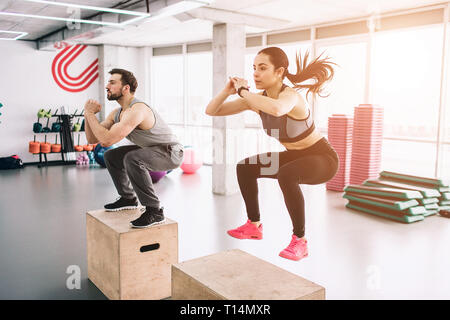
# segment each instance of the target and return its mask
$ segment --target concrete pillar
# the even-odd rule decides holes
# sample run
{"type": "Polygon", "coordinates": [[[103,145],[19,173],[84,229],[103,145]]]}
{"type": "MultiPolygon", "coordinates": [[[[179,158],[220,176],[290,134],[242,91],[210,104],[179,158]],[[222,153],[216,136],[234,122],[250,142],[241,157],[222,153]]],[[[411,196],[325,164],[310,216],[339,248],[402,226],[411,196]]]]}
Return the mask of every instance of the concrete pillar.
{"type": "MultiPolygon", "coordinates": [[[[242,114],[230,116],[213,118],[213,147],[212,186],[214,194],[227,195],[239,192],[239,188],[236,176],[236,163],[241,160],[242,154],[241,150],[244,140],[242,136],[245,127],[244,118],[242,114]]],[[[218,94],[225,86],[229,76],[233,76],[244,77],[245,61],[245,29],[244,25],[223,24],[218,24],[213,26],[213,41],[212,45],[213,59],[213,95],[218,94]]],[[[236,99],[237,95],[229,98],[236,99]]]]}
{"type": "Polygon", "coordinates": [[[105,88],[110,76],[109,71],[114,68],[118,67],[119,59],[119,47],[110,45],[100,45],[98,48],[99,84],[99,102],[103,107],[100,113],[99,118],[100,121],[103,121],[106,117],[113,109],[118,107],[117,101],[109,101],[106,96],[106,90],[105,88]]]}

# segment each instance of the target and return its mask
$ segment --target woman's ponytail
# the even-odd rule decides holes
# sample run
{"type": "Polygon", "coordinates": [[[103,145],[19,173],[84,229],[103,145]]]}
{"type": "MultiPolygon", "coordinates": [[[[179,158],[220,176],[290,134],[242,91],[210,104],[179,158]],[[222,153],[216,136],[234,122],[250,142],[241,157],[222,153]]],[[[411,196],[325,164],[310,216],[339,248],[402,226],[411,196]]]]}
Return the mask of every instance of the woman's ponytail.
{"type": "Polygon", "coordinates": [[[269,56],[270,60],[276,69],[283,67],[285,68],[283,79],[285,76],[294,84],[294,88],[299,89],[308,89],[307,96],[311,93],[323,97],[322,90],[325,83],[333,78],[334,74],[334,70],[332,65],[337,65],[334,63],[329,61],[328,57],[321,59],[322,54],[312,62],[308,64],[309,51],[307,51],[302,62],[300,54],[296,54],[296,60],[297,70],[296,74],[290,74],[288,71],[289,62],[287,56],[283,50],[277,47],[268,47],[258,52],[258,54],[262,53],[269,56]],[[301,84],[308,80],[313,80],[313,84],[301,84]]]}
{"type": "Polygon", "coordinates": [[[288,72],[286,72],[286,77],[294,84],[294,88],[301,89],[308,89],[307,96],[311,93],[314,95],[318,95],[322,97],[327,97],[322,94],[322,90],[325,83],[333,78],[334,74],[334,70],[332,66],[333,62],[330,62],[328,57],[321,59],[322,54],[309,64],[308,63],[309,52],[307,51],[302,62],[301,56],[298,53],[296,56],[296,60],[297,70],[296,74],[291,74],[288,72]],[[311,79],[315,81],[311,84],[301,84],[304,82],[311,79]]]}

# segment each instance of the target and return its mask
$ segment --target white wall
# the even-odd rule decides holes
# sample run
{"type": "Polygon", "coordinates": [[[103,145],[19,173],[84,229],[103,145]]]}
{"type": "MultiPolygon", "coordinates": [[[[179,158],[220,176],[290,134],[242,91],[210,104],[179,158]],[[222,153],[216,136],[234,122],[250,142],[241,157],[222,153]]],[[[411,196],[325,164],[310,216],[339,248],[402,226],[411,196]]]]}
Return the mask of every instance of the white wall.
{"type": "MultiPolygon", "coordinates": [[[[39,156],[30,154],[28,150],[28,143],[34,139],[33,125],[37,120],[37,112],[39,108],[51,109],[53,113],[57,108],[64,106],[68,112],[73,112],[78,108],[78,113],[82,111],[86,100],[93,99],[103,102],[106,115],[119,105],[114,101],[106,101],[105,87],[109,77],[108,71],[114,68],[121,68],[126,69],[134,73],[138,81],[137,97],[149,102],[150,85],[148,76],[150,63],[151,49],[147,48],[122,47],[116,46],[104,46],[103,50],[95,46],[90,46],[68,67],[68,73],[72,76],[77,76],[98,57],[100,77],[94,81],[90,87],[79,93],[68,92],[60,88],[53,79],[51,68],[53,60],[59,51],[40,51],[36,50],[34,43],[22,41],[0,41],[0,101],[4,106],[0,111],[0,157],[16,154],[20,156],[24,162],[32,162],[39,161],[39,156]]],[[[47,133],[47,141],[54,144],[56,133],[47,133]]],[[[48,160],[61,160],[60,155],[48,155],[48,160]]],[[[36,141],[44,141],[45,134],[36,134],[36,141]]],[[[81,133],[80,144],[86,144],[85,134],[81,133]]],[[[74,134],[74,143],[78,144],[78,133],[74,134]]],[[[45,126],[47,121],[41,118],[41,123],[45,126]]],[[[49,123],[49,128],[56,118],[52,118],[49,123]]],[[[127,145],[127,140],[122,142],[127,145]]]]}
{"type": "MultiPolygon", "coordinates": [[[[78,93],[69,92],[60,88],[53,79],[51,68],[53,59],[59,52],[37,51],[33,43],[22,41],[0,41],[0,101],[5,106],[0,109],[1,114],[0,119],[0,157],[16,154],[20,156],[24,162],[33,162],[39,160],[39,156],[28,153],[28,143],[33,140],[34,134],[32,128],[37,119],[37,111],[41,108],[47,109],[51,108],[53,112],[61,106],[72,112],[78,108],[79,112],[83,109],[85,101],[90,98],[99,100],[99,79],[95,80],[86,90],[78,93]]],[[[91,45],[76,59],[68,69],[68,73],[72,76],[76,76],[99,56],[97,47],[91,45]]],[[[54,144],[56,133],[49,133],[46,140],[54,144]]],[[[60,160],[60,155],[50,155],[48,160],[60,160]]],[[[44,134],[36,134],[37,140],[44,141],[44,134]]],[[[86,140],[83,133],[80,139],[80,144],[84,144],[86,140]]],[[[41,119],[41,123],[45,126],[46,122],[41,119]]],[[[50,128],[54,118],[49,123],[50,128]]]]}
{"type": "Polygon", "coordinates": [[[151,51],[151,49],[147,47],[139,48],[108,45],[103,45],[99,47],[99,69],[101,82],[99,95],[102,95],[100,102],[104,107],[104,114],[101,115],[105,117],[111,112],[120,105],[115,101],[107,101],[105,87],[110,76],[109,71],[114,68],[119,68],[127,70],[134,74],[138,82],[138,87],[136,91],[135,96],[140,99],[150,103],[150,86],[149,82],[151,51]]]}

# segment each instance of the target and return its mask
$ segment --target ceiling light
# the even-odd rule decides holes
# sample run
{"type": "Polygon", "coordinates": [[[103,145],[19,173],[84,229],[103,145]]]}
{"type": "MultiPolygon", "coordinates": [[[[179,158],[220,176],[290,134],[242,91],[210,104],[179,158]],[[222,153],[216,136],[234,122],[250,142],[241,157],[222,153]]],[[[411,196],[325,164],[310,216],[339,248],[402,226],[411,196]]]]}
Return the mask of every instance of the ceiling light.
{"type": "Polygon", "coordinates": [[[102,26],[119,27],[119,28],[129,24],[145,18],[150,17],[150,14],[142,12],[136,12],[127,10],[123,10],[110,8],[98,7],[83,5],[69,3],[65,3],[53,1],[41,0],[21,0],[23,1],[39,3],[49,5],[53,5],[76,8],[98,11],[110,13],[114,13],[124,15],[131,15],[136,17],[125,21],[120,23],[106,22],[93,20],[70,18],[57,17],[40,15],[29,14],[13,12],[0,12],[0,15],[13,16],[31,18],[61,21],[76,23],[82,23],[100,25],[102,26]]]}
{"type": "Polygon", "coordinates": [[[68,3],[64,3],[55,1],[41,0],[21,0],[23,1],[52,5],[68,7],[84,9],[112,13],[123,14],[139,16],[148,17],[149,15],[148,13],[125,10],[111,8],[101,7],[91,6],[79,4],[68,3]]]}
{"type": "Polygon", "coordinates": [[[43,19],[59,21],[73,22],[76,23],[84,23],[101,25],[110,26],[120,26],[120,24],[116,23],[105,22],[92,20],[88,20],[71,18],[66,18],[47,16],[36,15],[19,13],[7,12],[0,12],[0,15],[12,16],[21,17],[32,18],[43,19]]]}
{"type": "Polygon", "coordinates": [[[160,18],[177,15],[178,14],[191,10],[207,5],[211,4],[214,0],[182,0],[163,8],[159,10],[153,15],[146,20],[146,22],[150,22],[160,18]]]}
{"type": "Polygon", "coordinates": [[[25,32],[9,31],[4,30],[0,30],[0,34],[3,33],[17,34],[19,35],[14,38],[1,38],[0,36],[0,40],[17,40],[27,35],[29,33],[25,32]]]}

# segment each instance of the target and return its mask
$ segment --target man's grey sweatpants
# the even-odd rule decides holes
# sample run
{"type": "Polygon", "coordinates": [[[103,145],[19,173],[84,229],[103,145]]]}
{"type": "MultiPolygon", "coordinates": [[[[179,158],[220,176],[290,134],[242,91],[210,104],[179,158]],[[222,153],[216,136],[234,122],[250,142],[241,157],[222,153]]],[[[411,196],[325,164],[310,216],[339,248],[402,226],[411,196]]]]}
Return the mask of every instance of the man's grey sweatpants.
{"type": "Polygon", "coordinates": [[[115,186],[120,196],[127,199],[131,199],[136,194],[141,204],[145,206],[160,208],[160,202],[155,192],[149,171],[165,171],[179,167],[183,160],[183,146],[179,144],[171,145],[165,144],[148,147],[140,147],[136,145],[128,145],[108,150],[104,154],[104,158],[106,166],[111,176],[115,186]]]}

